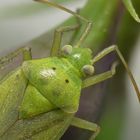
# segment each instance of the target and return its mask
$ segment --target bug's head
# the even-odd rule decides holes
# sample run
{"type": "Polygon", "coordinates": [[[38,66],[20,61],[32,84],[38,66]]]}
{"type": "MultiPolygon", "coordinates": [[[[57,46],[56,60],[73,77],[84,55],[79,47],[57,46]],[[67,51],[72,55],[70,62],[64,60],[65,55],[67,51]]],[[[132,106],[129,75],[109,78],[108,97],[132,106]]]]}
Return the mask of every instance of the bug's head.
{"type": "Polygon", "coordinates": [[[66,58],[75,68],[77,68],[82,76],[91,75],[94,73],[94,67],[92,65],[92,51],[88,48],[79,48],[73,47],[70,45],[64,45],[66,46],[62,47],[61,52],[62,56],[66,58]]]}

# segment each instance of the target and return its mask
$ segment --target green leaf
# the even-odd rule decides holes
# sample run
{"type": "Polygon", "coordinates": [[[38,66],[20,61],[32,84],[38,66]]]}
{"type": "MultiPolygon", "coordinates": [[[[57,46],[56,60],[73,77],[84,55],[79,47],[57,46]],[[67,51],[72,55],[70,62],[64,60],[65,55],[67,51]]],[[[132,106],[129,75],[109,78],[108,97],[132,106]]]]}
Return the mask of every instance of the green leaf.
{"type": "Polygon", "coordinates": [[[138,22],[140,23],[140,19],[133,5],[131,0],[123,0],[124,4],[129,12],[130,12],[131,16],[138,22]]]}

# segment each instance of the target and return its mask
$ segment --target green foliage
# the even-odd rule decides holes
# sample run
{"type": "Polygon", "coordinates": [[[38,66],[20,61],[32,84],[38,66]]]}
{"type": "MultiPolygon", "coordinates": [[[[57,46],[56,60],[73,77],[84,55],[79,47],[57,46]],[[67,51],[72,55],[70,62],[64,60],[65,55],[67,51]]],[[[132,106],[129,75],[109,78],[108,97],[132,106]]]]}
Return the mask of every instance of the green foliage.
{"type": "Polygon", "coordinates": [[[133,5],[131,0],[123,0],[124,3],[127,9],[135,20],[140,23],[140,19],[137,13],[136,12],[136,11],[133,5]]]}
{"type": "MultiPolygon", "coordinates": [[[[118,44],[120,49],[128,60],[129,56],[130,58],[131,52],[132,51],[139,34],[140,30],[140,26],[139,23],[135,22],[135,21],[130,15],[127,10],[125,10],[121,20],[120,23],[117,34],[117,44],[118,44]],[[126,50],[127,47],[127,52],[126,50]]],[[[133,0],[134,5],[135,5],[136,10],[140,15],[139,4],[140,6],[140,1],[138,0],[133,0]]]]}

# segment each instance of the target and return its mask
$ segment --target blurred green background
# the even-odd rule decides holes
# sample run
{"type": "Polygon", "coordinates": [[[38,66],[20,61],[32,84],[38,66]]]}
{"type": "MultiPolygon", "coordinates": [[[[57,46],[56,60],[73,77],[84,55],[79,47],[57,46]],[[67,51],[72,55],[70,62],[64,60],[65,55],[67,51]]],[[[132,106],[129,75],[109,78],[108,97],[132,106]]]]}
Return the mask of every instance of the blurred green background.
{"type": "MultiPolygon", "coordinates": [[[[97,138],[97,140],[139,140],[139,133],[140,125],[139,120],[140,114],[139,103],[131,83],[121,63],[117,69],[117,74],[111,79],[89,88],[85,89],[82,93],[80,108],[76,115],[87,120],[97,122],[101,127],[101,132],[97,138]]],[[[36,58],[44,57],[48,56],[53,37],[53,33],[57,26],[70,25],[75,23],[75,18],[62,11],[43,4],[39,4],[32,1],[22,0],[19,1],[15,0],[7,1],[9,0],[2,0],[0,7],[0,58],[20,47],[27,45],[32,47],[33,57],[36,58]]],[[[90,47],[93,51],[94,55],[111,44],[117,44],[129,64],[130,67],[139,86],[140,84],[140,78],[139,74],[140,68],[139,62],[140,56],[140,24],[135,21],[125,7],[121,0],[75,0],[77,1],[71,0],[67,1],[61,0],[54,0],[58,3],[60,3],[73,10],[80,8],[80,14],[93,21],[93,28],[82,47],[90,47]]],[[[62,139],[65,140],[87,140],[90,134],[87,131],[70,128],[66,133],[62,139]]],[[[113,61],[118,59],[114,53],[112,53],[96,64],[96,70],[98,74],[109,69],[113,61]]],[[[2,77],[9,71],[21,63],[22,59],[20,56],[13,60],[13,62],[5,66],[4,70],[1,70],[1,74],[0,77],[2,77]]],[[[140,14],[140,0],[133,0],[133,4],[139,16],[140,14]]],[[[64,37],[62,45],[68,42],[72,32],[64,34],[64,37]]],[[[84,23],[79,33],[75,39],[75,43],[77,41],[84,28],[84,23]]]]}

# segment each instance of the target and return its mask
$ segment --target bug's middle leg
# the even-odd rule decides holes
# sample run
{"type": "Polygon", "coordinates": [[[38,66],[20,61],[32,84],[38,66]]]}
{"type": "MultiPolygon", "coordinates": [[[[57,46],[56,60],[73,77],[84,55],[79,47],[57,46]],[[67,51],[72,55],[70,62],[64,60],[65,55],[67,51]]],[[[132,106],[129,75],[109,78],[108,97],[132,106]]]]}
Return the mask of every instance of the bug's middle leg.
{"type": "Polygon", "coordinates": [[[77,127],[91,131],[95,132],[94,133],[90,138],[89,140],[94,140],[99,133],[100,131],[100,127],[96,124],[82,119],[75,117],[74,117],[71,123],[71,125],[77,127]]]}

